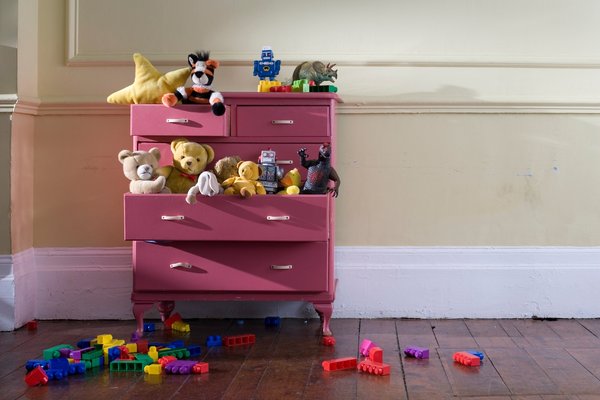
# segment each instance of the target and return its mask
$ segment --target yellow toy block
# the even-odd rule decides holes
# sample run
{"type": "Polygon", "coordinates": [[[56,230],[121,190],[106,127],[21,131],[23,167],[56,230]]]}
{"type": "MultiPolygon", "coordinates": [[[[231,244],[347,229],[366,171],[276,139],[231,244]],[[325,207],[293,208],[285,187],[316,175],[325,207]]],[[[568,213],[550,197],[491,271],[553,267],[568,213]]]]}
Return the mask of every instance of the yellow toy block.
{"type": "Polygon", "coordinates": [[[281,82],[274,80],[275,81],[260,80],[259,83],[258,88],[258,92],[270,92],[270,88],[272,87],[281,86],[281,82]]]}
{"type": "Polygon", "coordinates": [[[152,358],[155,363],[158,359],[159,358],[158,353],[156,346],[151,346],[149,349],[147,354],[152,358]]]}
{"type": "Polygon", "coordinates": [[[183,332],[190,332],[190,326],[189,324],[182,321],[177,321],[173,323],[171,328],[176,331],[183,332]]]}
{"type": "Polygon", "coordinates": [[[130,354],[131,353],[137,353],[137,343],[128,343],[124,346],[126,346],[130,354]]]}
{"type": "Polygon", "coordinates": [[[96,341],[97,339],[97,344],[103,344],[111,342],[113,340],[113,336],[110,334],[100,334],[102,335],[98,335],[96,341]]]}
{"type": "Polygon", "coordinates": [[[162,365],[160,364],[152,364],[144,367],[144,372],[147,374],[154,375],[158,375],[162,374],[162,365]]]}

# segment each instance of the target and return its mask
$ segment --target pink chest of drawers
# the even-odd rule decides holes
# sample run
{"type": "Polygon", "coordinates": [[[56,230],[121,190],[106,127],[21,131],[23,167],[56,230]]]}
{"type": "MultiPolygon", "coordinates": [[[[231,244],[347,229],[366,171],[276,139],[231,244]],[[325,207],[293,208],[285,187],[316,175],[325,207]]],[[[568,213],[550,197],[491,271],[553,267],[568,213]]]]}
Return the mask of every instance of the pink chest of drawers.
{"type": "MultiPolygon", "coordinates": [[[[186,203],[184,194],[133,195],[124,195],[125,224],[125,239],[133,241],[133,282],[132,303],[138,331],[142,332],[144,312],[157,304],[163,320],[169,316],[176,301],[190,300],[205,301],[307,301],[313,304],[323,323],[323,335],[331,334],[329,326],[335,294],[334,261],[334,200],[330,195],[257,196],[247,199],[231,196],[198,197],[198,203],[191,205],[186,203]]],[[[227,113],[220,117],[213,116],[207,106],[185,105],[169,108],[159,105],[131,105],[131,132],[135,149],[146,150],[154,146],[161,149],[163,166],[171,163],[170,141],[179,137],[211,145],[215,151],[215,161],[227,155],[238,155],[244,160],[256,161],[261,151],[271,148],[276,151],[278,161],[286,171],[296,167],[306,179],[306,171],[300,164],[298,149],[305,147],[310,158],[317,158],[319,146],[324,142],[331,142],[333,151],[332,160],[334,166],[336,145],[335,110],[339,97],[328,93],[224,93],[227,113]]]]}

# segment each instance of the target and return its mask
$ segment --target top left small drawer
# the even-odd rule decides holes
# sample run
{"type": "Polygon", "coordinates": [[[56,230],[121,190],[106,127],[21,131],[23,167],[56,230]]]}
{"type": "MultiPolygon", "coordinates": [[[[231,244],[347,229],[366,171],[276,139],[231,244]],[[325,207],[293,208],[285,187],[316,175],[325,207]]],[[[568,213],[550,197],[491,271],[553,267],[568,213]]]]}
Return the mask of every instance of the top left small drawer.
{"type": "Polygon", "coordinates": [[[215,137],[228,135],[228,128],[229,108],[223,116],[215,116],[208,105],[179,105],[175,107],[169,108],[162,105],[146,104],[131,105],[131,135],[140,136],[208,136],[215,137]]]}

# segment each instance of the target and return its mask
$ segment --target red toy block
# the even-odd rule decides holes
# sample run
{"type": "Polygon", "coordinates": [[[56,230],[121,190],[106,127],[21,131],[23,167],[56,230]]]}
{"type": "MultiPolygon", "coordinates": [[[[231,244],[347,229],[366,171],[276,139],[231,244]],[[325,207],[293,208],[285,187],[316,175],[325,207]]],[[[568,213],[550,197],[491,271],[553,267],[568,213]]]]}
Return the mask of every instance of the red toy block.
{"type": "Polygon", "coordinates": [[[120,352],[119,357],[120,360],[134,360],[135,358],[134,356],[129,353],[129,349],[125,346],[118,346],[120,352]]]}
{"type": "Polygon", "coordinates": [[[357,364],[357,359],[353,357],[349,357],[345,358],[341,358],[328,360],[322,362],[322,366],[324,370],[329,371],[336,371],[343,370],[352,369],[356,368],[357,364]]]}
{"type": "Polygon", "coordinates": [[[170,318],[165,319],[163,323],[165,328],[170,329],[172,329],[172,324],[177,321],[182,321],[182,319],[179,313],[174,313],[174,314],[169,317],[170,318]]]}
{"type": "Polygon", "coordinates": [[[385,376],[390,374],[391,367],[387,364],[383,363],[378,363],[374,362],[369,359],[365,359],[358,364],[357,369],[361,372],[369,373],[369,374],[385,376]]]}
{"type": "Polygon", "coordinates": [[[25,380],[28,386],[46,385],[49,379],[45,371],[41,366],[38,366],[32,370],[26,375],[25,380]]]}
{"type": "Polygon", "coordinates": [[[161,364],[161,365],[163,368],[168,364],[173,361],[175,361],[178,359],[174,356],[164,356],[159,358],[158,357],[157,363],[161,364]]]}
{"type": "Polygon", "coordinates": [[[192,372],[195,374],[209,373],[209,364],[205,362],[199,362],[192,367],[192,372]]]}
{"type": "Polygon", "coordinates": [[[27,322],[26,326],[29,331],[37,330],[38,326],[38,322],[36,320],[32,320],[28,322],[27,322]]]}
{"type": "Polygon", "coordinates": [[[136,341],[137,347],[137,352],[145,354],[148,353],[149,348],[148,341],[148,340],[143,339],[136,341]]]}
{"type": "Polygon", "coordinates": [[[453,360],[461,364],[468,366],[478,366],[482,363],[480,363],[480,359],[479,357],[474,355],[467,352],[458,352],[453,355],[453,360]]]}
{"type": "Polygon", "coordinates": [[[223,340],[223,346],[229,347],[242,345],[255,344],[256,339],[254,334],[244,334],[246,335],[229,336],[223,337],[222,342],[223,340]]]}
{"type": "Polygon", "coordinates": [[[332,336],[324,336],[322,339],[322,344],[326,346],[334,346],[336,342],[334,337],[332,336]]]}
{"type": "Polygon", "coordinates": [[[379,347],[371,347],[369,351],[369,360],[370,360],[375,363],[383,363],[383,350],[379,347]]]}

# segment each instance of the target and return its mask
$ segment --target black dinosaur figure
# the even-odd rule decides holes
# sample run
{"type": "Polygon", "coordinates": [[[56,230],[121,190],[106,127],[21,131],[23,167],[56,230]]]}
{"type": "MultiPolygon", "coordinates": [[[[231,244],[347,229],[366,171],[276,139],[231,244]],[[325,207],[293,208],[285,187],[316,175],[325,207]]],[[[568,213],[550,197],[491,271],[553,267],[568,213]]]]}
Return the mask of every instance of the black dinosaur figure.
{"type": "Polygon", "coordinates": [[[301,158],[301,165],[308,170],[307,174],[307,178],[301,192],[303,194],[324,194],[331,191],[333,197],[337,197],[339,188],[341,181],[339,176],[335,170],[331,165],[331,148],[329,143],[324,143],[319,150],[319,157],[315,160],[307,160],[306,148],[302,148],[297,152],[301,158]],[[333,188],[328,187],[329,180],[332,180],[335,184],[333,188]]]}

